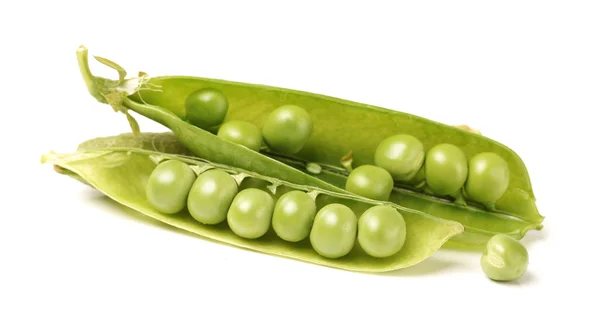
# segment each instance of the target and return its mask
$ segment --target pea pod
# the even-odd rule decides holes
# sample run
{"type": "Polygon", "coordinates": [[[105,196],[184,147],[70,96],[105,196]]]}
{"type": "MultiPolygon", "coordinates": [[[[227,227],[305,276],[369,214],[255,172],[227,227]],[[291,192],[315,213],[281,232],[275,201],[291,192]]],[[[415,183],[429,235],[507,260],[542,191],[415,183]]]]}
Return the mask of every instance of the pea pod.
{"type": "Polygon", "coordinates": [[[74,153],[59,154],[51,152],[43,156],[42,162],[54,165],[59,173],[75,178],[97,189],[112,199],[143,214],[178,228],[192,232],[209,239],[260,252],[353,271],[382,272],[408,267],[424,260],[437,250],[450,238],[461,234],[465,230],[460,223],[439,218],[388,202],[381,202],[345,193],[338,193],[312,186],[299,185],[234,167],[214,163],[187,155],[187,149],[174,143],[170,134],[141,133],[137,137],[130,134],[92,140],[82,143],[74,153]],[[364,252],[357,240],[349,253],[339,258],[323,257],[312,248],[309,239],[292,242],[279,238],[272,229],[264,235],[255,239],[247,239],[235,234],[226,224],[202,224],[186,211],[167,213],[157,210],[146,196],[146,184],[156,167],[166,161],[184,162],[201,176],[202,172],[218,169],[226,172],[237,178],[243,177],[267,181],[268,189],[276,197],[289,190],[298,190],[309,193],[315,197],[318,210],[334,203],[348,207],[359,217],[367,210],[375,206],[387,205],[396,209],[406,221],[406,240],[399,252],[384,258],[373,257],[364,252]]]}
{"type": "MultiPolygon", "coordinates": [[[[311,93],[274,87],[187,76],[149,77],[144,74],[128,79],[111,80],[93,76],[88,67],[87,50],[81,46],[77,53],[81,72],[90,93],[100,102],[110,104],[115,110],[125,113],[130,121],[129,110],[134,111],[171,129],[176,139],[196,156],[218,163],[226,164],[294,183],[313,186],[340,193],[344,192],[350,170],[347,162],[341,164],[340,159],[351,153],[353,166],[375,165],[375,153],[379,144],[390,137],[400,133],[412,136],[422,143],[424,152],[443,142],[459,147],[468,160],[483,152],[493,153],[505,161],[508,168],[506,188],[499,199],[483,204],[466,197],[466,203],[458,192],[456,201],[443,195],[432,195],[416,184],[397,180],[388,199],[394,203],[439,217],[460,222],[465,226],[467,234],[459,239],[462,244],[480,246],[496,233],[504,233],[519,239],[532,229],[541,229],[543,218],[538,212],[527,169],[519,156],[506,146],[478,134],[409,114],[311,93]],[[310,136],[306,139],[307,132],[297,138],[306,140],[298,150],[279,152],[265,145],[257,152],[214,136],[214,129],[203,129],[187,122],[186,103],[187,97],[202,89],[218,90],[228,99],[228,110],[224,121],[243,120],[262,128],[272,112],[283,106],[299,106],[315,122],[310,128],[310,136]],[[316,162],[320,168],[318,174],[312,174],[316,162]]],[[[417,172],[412,172],[407,177],[420,176],[417,172]]],[[[487,181],[483,176],[479,181],[487,181]]]]}

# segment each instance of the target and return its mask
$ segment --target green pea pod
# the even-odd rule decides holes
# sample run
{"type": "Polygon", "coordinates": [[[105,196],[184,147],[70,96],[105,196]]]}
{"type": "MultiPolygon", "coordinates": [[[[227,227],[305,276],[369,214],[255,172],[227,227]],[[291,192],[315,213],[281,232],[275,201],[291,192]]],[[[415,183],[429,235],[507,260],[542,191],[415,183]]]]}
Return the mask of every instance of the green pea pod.
{"type": "Polygon", "coordinates": [[[189,151],[175,141],[171,134],[142,133],[137,136],[130,134],[112,137],[94,139],[81,144],[76,152],[64,154],[50,152],[42,157],[42,162],[54,165],[57,172],[76,179],[87,184],[103,193],[115,201],[150,217],[183,230],[190,231],[203,237],[251,250],[347,270],[369,272],[383,272],[412,266],[426,259],[451,238],[460,234],[465,230],[460,223],[446,220],[387,202],[380,202],[345,193],[337,193],[311,186],[298,185],[234,167],[213,163],[186,155],[189,151]],[[350,253],[341,258],[333,259],[322,257],[312,248],[308,240],[292,243],[279,238],[271,231],[257,239],[245,239],[235,234],[225,225],[209,225],[198,222],[186,210],[175,214],[164,214],[155,209],[148,200],[145,193],[146,183],[154,169],[164,160],[178,160],[191,166],[195,171],[200,172],[210,169],[221,169],[235,176],[244,176],[268,182],[270,191],[276,193],[281,189],[301,190],[315,196],[320,207],[333,202],[344,204],[352,209],[358,215],[376,205],[387,204],[398,210],[406,222],[406,242],[399,252],[389,257],[381,258],[372,257],[362,251],[357,242],[350,253]]]}
{"type": "Polygon", "coordinates": [[[134,111],[169,128],[177,140],[196,156],[218,163],[226,164],[294,183],[313,186],[336,192],[345,192],[344,187],[352,163],[356,166],[372,164],[376,146],[389,136],[400,133],[412,135],[422,141],[425,151],[442,142],[457,145],[469,159],[480,152],[494,152],[505,160],[511,176],[506,191],[494,204],[479,204],[472,202],[455,202],[447,198],[434,196],[410,185],[396,184],[389,199],[396,204],[462,223],[469,234],[461,235],[460,244],[480,246],[496,233],[506,233],[520,240],[530,229],[541,229],[544,217],[539,214],[526,167],[518,155],[504,145],[473,132],[439,123],[409,114],[311,93],[267,86],[185,76],[151,78],[146,75],[115,81],[93,76],[89,70],[86,47],[80,47],[77,52],[81,72],[90,93],[100,102],[110,104],[115,111],[134,111]],[[185,101],[189,94],[203,88],[217,89],[227,97],[229,106],[225,120],[243,120],[262,127],[270,112],[284,104],[302,106],[315,121],[311,136],[299,152],[285,155],[264,148],[257,152],[221,139],[211,131],[202,129],[186,122],[185,101]],[[315,162],[321,167],[318,174],[313,174],[315,162]],[[350,161],[340,162],[348,153],[352,153],[350,161]]]}

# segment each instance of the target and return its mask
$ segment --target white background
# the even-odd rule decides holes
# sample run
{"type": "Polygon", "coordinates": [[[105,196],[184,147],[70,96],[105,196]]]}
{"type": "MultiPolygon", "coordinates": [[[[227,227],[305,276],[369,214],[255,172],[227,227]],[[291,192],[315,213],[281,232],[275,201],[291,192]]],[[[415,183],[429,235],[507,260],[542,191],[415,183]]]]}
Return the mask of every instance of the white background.
{"type": "MultiPolygon", "coordinates": [[[[1,130],[0,305],[0,335],[351,335],[450,335],[539,334],[550,331],[580,335],[598,335],[597,317],[600,223],[598,211],[598,116],[600,104],[600,12],[595,1],[410,2],[286,2],[172,1],[157,2],[99,1],[13,1],[0,4],[1,51],[0,56],[1,130]],[[479,254],[441,251],[413,268],[382,276],[352,273],[264,255],[214,243],[163,227],[110,201],[89,188],[54,173],[51,166],[39,164],[40,155],[50,150],[71,151],[81,140],[129,131],[125,118],[89,97],[77,68],[74,49],[84,43],[92,53],[117,61],[133,74],[142,69],[152,75],[195,75],[300,89],[404,111],[451,124],[466,123],[513,148],[525,160],[545,223],[544,231],[531,233],[524,241],[531,255],[528,274],[512,285],[490,282],[479,269],[479,254]]],[[[143,131],[163,130],[154,123],[140,118],[143,131]]],[[[97,75],[114,75],[93,63],[97,75]]]]}

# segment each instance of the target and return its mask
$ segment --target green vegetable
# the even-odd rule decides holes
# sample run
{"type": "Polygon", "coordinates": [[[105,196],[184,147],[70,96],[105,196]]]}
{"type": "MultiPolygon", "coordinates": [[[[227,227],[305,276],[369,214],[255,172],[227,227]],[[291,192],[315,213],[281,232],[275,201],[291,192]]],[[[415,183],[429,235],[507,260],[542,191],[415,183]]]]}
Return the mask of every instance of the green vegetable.
{"type": "Polygon", "coordinates": [[[225,221],[230,206],[234,198],[238,192],[238,185],[232,176],[221,170],[209,170],[200,174],[194,183],[189,193],[187,206],[192,217],[198,221],[205,224],[218,224],[225,221]]]}
{"type": "Polygon", "coordinates": [[[309,236],[312,225],[317,209],[317,207],[314,199],[306,193],[298,190],[293,190],[286,193],[279,198],[275,206],[272,221],[273,229],[279,237],[287,241],[296,242],[303,240],[309,236]]]}
{"type": "Polygon", "coordinates": [[[388,201],[388,200],[393,187],[393,179],[389,172],[382,168],[371,165],[364,165],[352,170],[346,182],[346,190],[352,193],[376,200],[388,201]]]}
{"type": "Polygon", "coordinates": [[[358,222],[358,242],[365,252],[372,256],[381,258],[390,256],[398,252],[404,245],[406,238],[406,224],[401,214],[395,209],[386,205],[379,205],[370,208],[362,214],[358,222]]]}
{"type": "Polygon", "coordinates": [[[186,205],[186,201],[188,197],[188,193],[195,179],[195,174],[189,166],[179,161],[174,160],[170,160],[161,163],[152,173],[149,177],[146,187],[146,195],[149,201],[157,210],[167,214],[174,214],[184,209],[186,205]]]}
{"type": "Polygon", "coordinates": [[[398,134],[387,138],[380,142],[375,151],[374,161],[376,165],[385,169],[390,173],[395,180],[404,182],[408,182],[412,180],[420,169],[423,163],[425,156],[424,150],[422,142],[412,135],[404,134],[398,134]]]}
{"type": "Polygon", "coordinates": [[[262,137],[260,129],[253,124],[245,121],[237,120],[233,120],[225,123],[219,128],[217,135],[219,137],[230,142],[242,145],[254,151],[259,151],[262,145],[262,137]]]}
{"type": "Polygon", "coordinates": [[[185,114],[189,122],[194,125],[203,129],[208,129],[211,127],[221,124],[226,117],[229,104],[226,96],[221,92],[213,88],[203,88],[188,95],[185,101],[185,114]]]}
{"type": "Polygon", "coordinates": [[[528,252],[524,246],[517,240],[509,236],[503,234],[499,234],[488,240],[480,262],[482,270],[490,279],[500,281],[511,281],[520,278],[525,272],[529,263],[529,257],[528,252]]]}
{"type": "Polygon", "coordinates": [[[457,195],[463,186],[467,178],[468,170],[466,157],[460,148],[451,144],[439,144],[429,150],[425,162],[425,178],[428,188],[438,195],[444,196],[447,195],[457,195]]]}
{"type": "Polygon", "coordinates": [[[328,258],[339,258],[348,254],[352,249],[356,240],[357,230],[357,218],[354,212],[348,207],[342,204],[335,203],[327,205],[317,212],[310,234],[310,242],[314,249],[321,255],[328,258]]]}
{"type": "Polygon", "coordinates": [[[303,108],[293,105],[285,105],[279,107],[274,110],[267,116],[263,126],[262,132],[264,140],[268,147],[279,153],[290,154],[296,154],[302,149],[312,134],[313,127],[313,123],[310,116],[303,108]]]}
{"type": "Polygon", "coordinates": [[[475,155],[469,162],[469,174],[466,182],[465,189],[468,198],[487,205],[496,202],[504,194],[508,187],[510,179],[510,171],[508,165],[504,159],[497,154],[490,152],[486,152],[475,155]]]}
{"type": "MultiPolygon", "coordinates": [[[[61,154],[51,152],[43,156],[42,162],[54,165],[57,172],[76,179],[100,191],[115,201],[143,214],[172,226],[195,233],[203,237],[252,250],[342,269],[369,272],[383,272],[412,266],[426,259],[451,238],[463,233],[464,227],[457,222],[449,221],[391,203],[376,201],[350,194],[334,192],[309,185],[299,185],[239,168],[215,163],[188,155],[189,151],[169,133],[142,133],[138,136],[127,134],[111,137],[92,139],[81,144],[76,152],[61,154]],[[146,197],[146,182],[159,164],[168,160],[186,163],[200,176],[214,170],[228,173],[237,182],[242,181],[261,180],[268,183],[269,198],[281,190],[291,189],[304,192],[314,196],[319,211],[331,204],[342,204],[348,207],[357,217],[373,206],[385,204],[399,210],[406,222],[406,242],[399,252],[388,258],[375,258],[365,253],[357,243],[346,256],[334,259],[323,257],[314,250],[309,239],[294,243],[280,238],[271,230],[259,238],[249,239],[239,236],[231,229],[228,222],[215,225],[206,225],[193,218],[187,210],[174,214],[165,214],[157,210],[146,197]]],[[[260,194],[259,198],[248,197],[253,206],[268,208],[270,202],[260,194]]],[[[242,190],[235,196],[241,198],[242,190]]],[[[257,192],[251,188],[244,191],[257,192]]]]}
{"type": "Polygon", "coordinates": [[[242,191],[236,195],[227,214],[227,219],[229,226],[233,232],[242,237],[250,239],[258,238],[266,234],[270,227],[274,205],[274,201],[271,195],[261,189],[249,188],[242,191]]]}

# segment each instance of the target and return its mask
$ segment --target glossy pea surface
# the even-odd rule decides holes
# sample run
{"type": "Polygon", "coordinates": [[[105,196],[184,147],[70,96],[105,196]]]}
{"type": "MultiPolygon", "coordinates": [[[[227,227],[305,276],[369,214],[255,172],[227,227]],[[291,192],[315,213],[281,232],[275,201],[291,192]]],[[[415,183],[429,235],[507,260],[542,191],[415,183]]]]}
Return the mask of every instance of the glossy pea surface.
{"type": "Polygon", "coordinates": [[[309,114],[301,107],[294,105],[284,105],[275,109],[267,116],[262,129],[262,133],[264,140],[268,147],[277,152],[285,154],[296,154],[302,149],[311,136],[313,128],[313,123],[309,114]]]}
{"type": "Polygon", "coordinates": [[[313,248],[319,255],[329,258],[339,258],[344,256],[351,251],[355,243],[357,231],[357,218],[354,212],[348,207],[342,204],[334,203],[325,206],[318,211],[315,217],[310,234],[310,241],[313,248]]]}
{"type": "Polygon", "coordinates": [[[267,233],[271,224],[272,215],[274,208],[274,201],[271,195],[265,191],[258,189],[250,188],[241,191],[236,195],[231,205],[227,214],[228,225],[234,233],[241,237],[249,239],[255,239],[260,237],[267,233]]]}
{"type": "Polygon", "coordinates": [[[425,157],[424,148],[422,142],[415,137],[407,134],[397,134],[383,140],[377,147],[375,151],[374,161],[376,165],[385,169],[390,173],[395,180],[407,182],[414,178],[421,167],[425,157]]]}
{"type": "Polygon", "coordinates": [[[490,152],[485,152],[476,155],[471,158],[468,165],[469,172],[465,186],[465,190],[469,198],[475,201],[486,204],[495,202],[504,194],[508,187],[510,179],[510,171],[507,162],[497,154],[490,152]]]}
{"type": "Polygon", "coordinates": [[[274,210],[272,221],[273,228],[277,235],[284,240],[292,242],[297,242],[303,240],[309,236],[312,225],[317,209],[315,201],[305,192],[295,190],[286,193],[277,200],[274,210]]]}
{"type": "Polygon", "coordinates": [[[484,251],[480,261],[481,267],[486,276],[493,280],[500,281],[509,281],[516,280],[524,274],[529,264],[529,257],[527,249],[517,240],[505,234],[497,234],[488,240],[484,251]]]}
{"type": "Polygon", "coordinates": [[[262,144],[262,135],[260,129],[255,125],[249,122],[241,120],[233,120],[225,123],[218,130],[217,136],[223,139],[246,147],[255,151],[259,151],[262,144]]]}
{"type": "Polygon", "coordinates": [[[372,165],[363,165],[354,169],[349,175],[346,181],[345,189],[350,192],[365,197],[377,200],[387,201],[393,188],[394,180],[388,171],[380,167],[372,165]]]}
{"type": "Polygon", "coordinates": [[[378,205],[370,208],[362,214],[358,222],[358,241],[362,249],[368,254],[372,256],[381,258],[391,256],[400,251],[404,244],[406,239],[406,223],[402,215],[395,209],[390,206],[384,205],[378,205]]]}
{"type": "Polygon", "coordinates": [[[468,171],[468,166],[466,157],[462,150],[456,146],[451,144],[439,144],[430,149],[427,154],[425,162],[425,178],[427,185],[435,194],[442,195],[451,195],[457,193],[462,187],[467,179],[468,171]]]}
{"type": "Polygon", "coordinates": [[[215,126],[223,122],[226,116],[229,106],[228,100],[226,96],[218,90],[210,88],[203,88],[192,93],[186,98],[185,105],[186,115],[189,122],[194,125],[200,128],[205,129],[215,126]]]}
{"type": "Polygon", "coordinates": [[[188,197],[188,210],[192,217],[198,221],[205,224],[217,224],[223,222],[226,218],[228,210],[234,198],[238,191],[238,185],[232,176],[221,170],[215,169],[211,169],[199,175],[193,184],[188,197]]]}
{"type": "Polygon", "coordinates": [[[189,191],[195,179],[195,174],[189,166],[181,161],[173,160],[168,160],[158,164],[149,177],[146,186],[146,198],[155,209],[166,214],[172,214],[177,213],[185,208],[189,191]]]}

